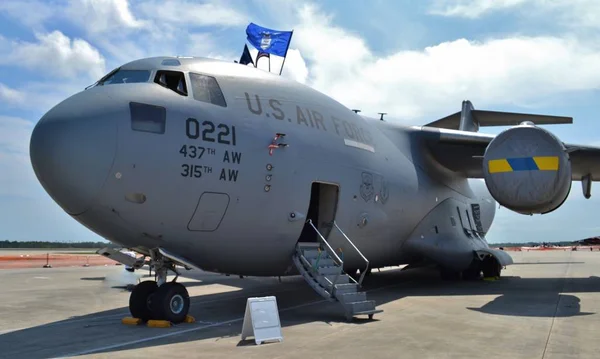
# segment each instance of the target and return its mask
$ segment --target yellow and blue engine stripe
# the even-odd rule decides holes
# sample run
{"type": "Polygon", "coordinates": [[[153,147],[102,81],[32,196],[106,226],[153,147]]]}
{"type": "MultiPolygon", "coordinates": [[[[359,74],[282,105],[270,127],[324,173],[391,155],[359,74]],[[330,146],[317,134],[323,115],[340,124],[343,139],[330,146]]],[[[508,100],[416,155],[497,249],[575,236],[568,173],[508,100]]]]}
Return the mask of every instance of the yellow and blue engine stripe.
{"type": "Polygon", "coordinates": [[[533,157],[511,158],[488,160],[488,169],[489,173],[511,172],[516,171],[535,171],[539,170],[544,171],[557,171],[559,167],[559,156],[535,156],[533,157]]]}

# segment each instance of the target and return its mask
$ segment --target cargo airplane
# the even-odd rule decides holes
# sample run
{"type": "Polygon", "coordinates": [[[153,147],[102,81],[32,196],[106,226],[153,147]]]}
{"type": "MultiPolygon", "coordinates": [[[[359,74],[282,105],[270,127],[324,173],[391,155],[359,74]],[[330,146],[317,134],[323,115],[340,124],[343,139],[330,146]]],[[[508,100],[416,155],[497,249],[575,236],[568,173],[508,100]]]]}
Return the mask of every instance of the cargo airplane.
{"type": "Polygon", "coordinates": [[[365,276],[373,268],[427,263],[437,266],[445,279],[493,277],[513,261],[505,251],[492,249],[485,240],[498,204],[523,215],[547,213],[559,208],[570,192],[572,181],[581,181],[584,197],[591,195],[591,182],[600,179],[600,149],[564,143],[540,125],[572,123],[573,118],[476,110],[469,101],[463,101],[461,110],[424,126],[409,126],[363,117],[331,98],[307,86],[249,66],[203,58],[181,57],[155,57],[132,61],[112,71],[91,86],[51,108],[34,127],[30,142],[31,163],[41,184],[54,201],[76,221],[111,242],[140,254],[137,258],[106,247],[98,252],[136,269],[149,264],[155,271],[155,280],[142,281],[133,290],[128,304],[133,317],[181,322],[189,312],[190,302],[186,288],[176,281],[183,268],[250,276],[302,275],[317,293],[339,304],[348,318],[381,312],[360,288],[365,276]],[[482,126],[510,126],[497,136],[479,133],[482,126]]]}

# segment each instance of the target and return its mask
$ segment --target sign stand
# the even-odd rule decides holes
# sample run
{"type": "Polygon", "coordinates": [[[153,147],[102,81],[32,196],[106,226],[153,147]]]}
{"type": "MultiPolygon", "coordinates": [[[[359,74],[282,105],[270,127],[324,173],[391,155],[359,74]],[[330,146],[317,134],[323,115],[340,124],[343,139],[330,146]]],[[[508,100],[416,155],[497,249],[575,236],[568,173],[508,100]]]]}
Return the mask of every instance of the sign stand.
{"type": "Polygon", "coordinates": [[[248,298],[245,311],[241,339],[244,340],[250,336],[254,336],[256,345],[261,344],[267,341],[271,341],[275,340],[279,342],[283,342],[283,338],[281,328],[276,299],[273,295],[268,297],[256,297],[248,298]]]}

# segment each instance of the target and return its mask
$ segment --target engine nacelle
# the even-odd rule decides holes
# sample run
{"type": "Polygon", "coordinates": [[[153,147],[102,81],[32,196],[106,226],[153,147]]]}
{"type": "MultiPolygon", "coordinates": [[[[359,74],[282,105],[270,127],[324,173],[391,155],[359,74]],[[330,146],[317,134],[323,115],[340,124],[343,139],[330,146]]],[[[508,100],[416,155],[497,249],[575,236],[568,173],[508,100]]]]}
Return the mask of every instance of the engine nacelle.
{"type": "Polygon", "coordinates": [[[491,141],[485,151],[483,165],[485,182],[490,193],[498,203],[509,209],[522,214],[547,213],[556,209],[562,205],[570,191],[572,180],[570,159],[562,142],[547,130],[537,127],[530,123],[525,123],[502,132],[491,141]]]}

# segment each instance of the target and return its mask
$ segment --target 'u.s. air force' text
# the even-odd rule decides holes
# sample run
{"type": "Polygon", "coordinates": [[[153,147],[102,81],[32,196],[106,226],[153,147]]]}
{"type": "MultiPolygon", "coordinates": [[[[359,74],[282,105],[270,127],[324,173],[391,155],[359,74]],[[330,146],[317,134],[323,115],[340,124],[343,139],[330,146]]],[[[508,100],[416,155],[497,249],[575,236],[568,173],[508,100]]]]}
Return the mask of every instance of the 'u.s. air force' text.
{"type": "Polygon", "coordinates": [[[348,139],[369,145],[373,145],[371,135],[369,131],[361,126],[356,124],[356,121],[343,119],[333,116],[328,117],[323,115],[319,111],[294,105],[295,108],[284,108],[280,101],[276,99],[261,99],[257,94],[251,95],[245,91],[245,97],[248,109],[252,114],[275,119],[281,121],[285,121],[327,132],[334,132],[338,135],[348,139]]]}

